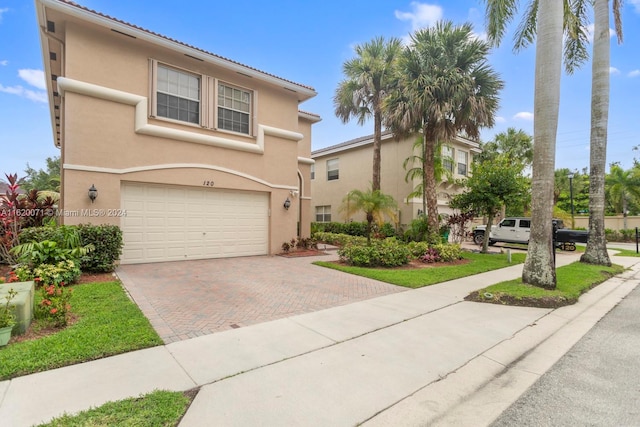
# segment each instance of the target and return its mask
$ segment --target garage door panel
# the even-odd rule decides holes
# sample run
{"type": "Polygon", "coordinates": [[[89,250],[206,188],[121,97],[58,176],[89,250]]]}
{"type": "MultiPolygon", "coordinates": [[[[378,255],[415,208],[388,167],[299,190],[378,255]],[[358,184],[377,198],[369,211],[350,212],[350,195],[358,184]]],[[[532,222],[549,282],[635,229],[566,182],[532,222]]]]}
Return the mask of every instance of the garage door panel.
{"type": "Polygon", "coordinates": [[[127,216],[122,219],[124,247],[122,263],[135,263],[255,255],[263,255],[268,253],[268,193],[244,192],[192,187],[165,186],[153,184],[122,183],[122,205],[127,211],[127,216]]]}

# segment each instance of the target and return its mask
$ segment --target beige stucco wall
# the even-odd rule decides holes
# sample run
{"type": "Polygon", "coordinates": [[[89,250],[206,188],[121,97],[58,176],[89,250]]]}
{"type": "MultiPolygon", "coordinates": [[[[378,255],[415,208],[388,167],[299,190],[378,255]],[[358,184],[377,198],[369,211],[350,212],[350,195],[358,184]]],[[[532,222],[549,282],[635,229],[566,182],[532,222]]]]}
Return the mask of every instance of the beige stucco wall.
{"type": "MultiPolygon", "coordinates": [[[[204,181],[215,181],[215,188],[268,192],[270,203],[269,253],[278,253],[282,243],[296,236],[298,219],[301,224],[302,235],[308,235],[311,220],[309,166],[298,161],[298,157],[310,157],[311,143],[311,122],[298,118],[298,100],[295,94],[252,78],[246,77],[212,64],[191,59],[179,53],[82,23],[67,22],[65,32],[65,78],[150,98],[150,58],[197,73],[201,73],[250,90],[254,93],[255,121],[254,130],[261,125],[303,134],[301,141],[265,134],[263,153],[253,153],[215,146],[135,133],[134,106],[69,91],[64,92],[64,108],[62,160],[63,164],[62,176],[63,212],[72,212],[85,209],[117,210],[120,206],[120,183],[128,181],[202,187],[204,181]],[[98,199],[92,204],[87,195],[88,189],[93,183],[98,190],[98,199]],[[292,197],[291,191],[299,187],[300,175],[303,183],[302,196],[292,197]],[[288,196],[293,206],[287,211],[282,206],[288,196]]],[[[212,135],[247,144],[257,145],[257,134],[247,136],[148,117],[149,124],[205,135],[212,135]]],[[[115,216],[87,217],[62,215],[63,223],[101,223],[120,224],[121,218],[115,216]]]]}
{"type": "MultiPolygon", "coordinates": [[[[347,219],[338,211],[344,196],[353,189],[365,190],[371,187],[373,160],[372,143],[354,148],[347,148],[333,154],[318,154],[313,156],[315,162],[315,178],[312,182],[312,199],[313,219],[315,221],[315,206],[331,206],[332,221],[342,222],[347,219]],[[327,181],[327,161],[332,159],[339,159],[339,180],[327,181]]],[[[405,227],[418,216],[418,210],[423,208],[421,198],[414,198],[407,200],[407,196],[412,192],[417,182],[405,182],[406,171],[403,167],[404,160],[412,155],[415,138],[409,138],[398,141],[390,138],[382,141],[381,156],[381,191],[392,196],[398,204],[399,222],[401,226],[405,227]]],[[[457,187],[446,183],[441,183],[436,192],[453,194],[461,190],[457,187]]],[[[452,213],[447,204],[447,199],[439,196],[439,214],[452,213]]],[[[457,142],[450,144],[456,150],[460,149],[469,153],[469,148],[457,142]]],[[[364,214],[352,216],[353,221],[364,221],[364,214]]],[[[453,178],[464,178],[456,173],[453,178]]]]}
{"type": "MultiPolygon", "coordinates": [[[[613,230],[624,230],[624,218],[621,214],[617,216],[605,216],[605,228],[613,230]]],[[[588,229],[589,225],[589,218],[584,216],[575,216],[575,228],[581,228],[588,229]]],[[[635,229],[636,227],[640,227],[640,216],[628,216],[626,219],[627,225],[627,229],[635,229]]],[[[570,220],[565,220],[565,226],[570,226],[570,220]]]]}

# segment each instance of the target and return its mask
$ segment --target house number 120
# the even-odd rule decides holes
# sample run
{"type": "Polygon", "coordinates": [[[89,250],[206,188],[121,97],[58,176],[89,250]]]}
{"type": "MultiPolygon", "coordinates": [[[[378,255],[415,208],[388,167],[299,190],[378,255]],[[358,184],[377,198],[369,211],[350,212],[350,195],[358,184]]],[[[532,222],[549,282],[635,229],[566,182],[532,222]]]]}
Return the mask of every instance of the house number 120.
{"type": "Polygon", "coordinates": [[[203,186],[213,187],[214,185],[214,181],[206,180],[204,181],[203,182],[203,186]]]}

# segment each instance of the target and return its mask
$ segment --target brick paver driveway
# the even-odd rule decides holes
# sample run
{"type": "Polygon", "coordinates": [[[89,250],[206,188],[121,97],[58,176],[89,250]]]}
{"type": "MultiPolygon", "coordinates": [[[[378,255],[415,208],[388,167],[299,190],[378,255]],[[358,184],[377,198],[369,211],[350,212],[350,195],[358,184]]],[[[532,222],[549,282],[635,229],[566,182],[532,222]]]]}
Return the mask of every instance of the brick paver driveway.
{"type": "Polygon", "coordinates": [[[310,264],[316,260],[331,260],[337,258],[333,255],[298,258],[287,258],[276,256],[264,256],[130,265],[120,266],[117,273],[125,287],[164,341],[168,343],[235,328],[346,304],[383,295],[405,291],[404,288],[317,266],[310,264]]]}

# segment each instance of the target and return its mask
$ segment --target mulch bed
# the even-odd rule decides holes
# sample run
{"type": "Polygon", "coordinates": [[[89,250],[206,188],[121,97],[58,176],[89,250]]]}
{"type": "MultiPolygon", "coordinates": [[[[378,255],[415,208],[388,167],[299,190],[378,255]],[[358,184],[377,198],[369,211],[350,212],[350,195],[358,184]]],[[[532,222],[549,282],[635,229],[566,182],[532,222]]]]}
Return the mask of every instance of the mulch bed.
{"type": "Polygon", "coordinates": [[[316,256],[328,255],[328,253],[323,251],[311,249],[302,249],[287,252],[283,252],[276,255],[289,258],[316,256]]]}

